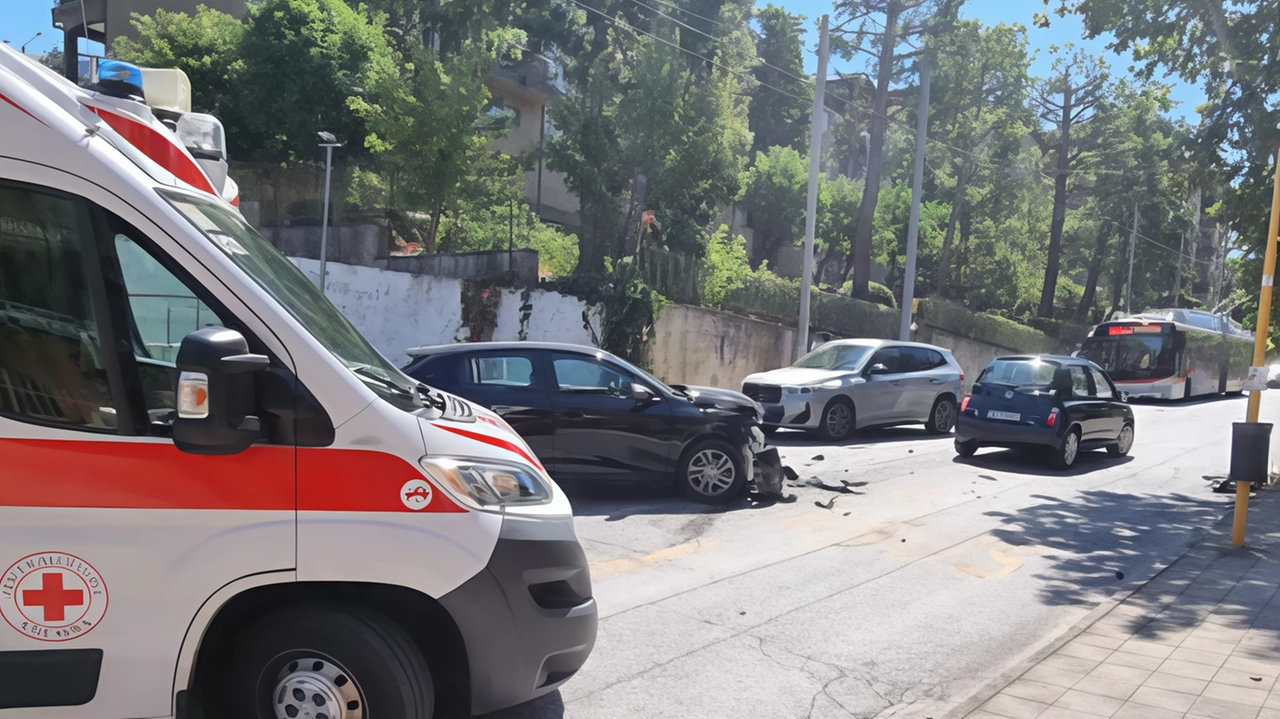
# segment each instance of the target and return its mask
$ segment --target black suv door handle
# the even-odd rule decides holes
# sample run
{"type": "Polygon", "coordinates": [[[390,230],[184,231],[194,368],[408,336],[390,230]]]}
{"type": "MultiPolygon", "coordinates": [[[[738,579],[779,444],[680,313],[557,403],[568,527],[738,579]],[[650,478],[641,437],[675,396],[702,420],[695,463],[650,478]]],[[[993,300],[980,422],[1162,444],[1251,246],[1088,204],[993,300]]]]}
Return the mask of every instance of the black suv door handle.
{"type": "Polygon", "coordinates": [[[585,413],[580,411],[568,410],[562,413],[562,417],[569,419],[580,419],[585,417],[585,413]]]}

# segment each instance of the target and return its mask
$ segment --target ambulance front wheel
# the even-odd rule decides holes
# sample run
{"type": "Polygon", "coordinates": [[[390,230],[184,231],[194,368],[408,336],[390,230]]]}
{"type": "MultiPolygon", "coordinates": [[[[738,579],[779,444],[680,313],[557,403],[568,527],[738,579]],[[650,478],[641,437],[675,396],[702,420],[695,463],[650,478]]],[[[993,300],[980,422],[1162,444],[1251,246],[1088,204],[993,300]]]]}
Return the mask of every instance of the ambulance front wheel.
{"type": "Polygon", "coordinates": [[[422,653],[399,626],[382,615],[363,608],[338,604],[318,604],[288,608],[264,617],[237,639],[224,697],[213,697],[214,702],[225,699],[223,711],[214,713],[215,717],[266,719],[367,719],[371,717],[402,717],[406,719],[431,719],[434,709],[434,692],[430,671],[422,653]]]}

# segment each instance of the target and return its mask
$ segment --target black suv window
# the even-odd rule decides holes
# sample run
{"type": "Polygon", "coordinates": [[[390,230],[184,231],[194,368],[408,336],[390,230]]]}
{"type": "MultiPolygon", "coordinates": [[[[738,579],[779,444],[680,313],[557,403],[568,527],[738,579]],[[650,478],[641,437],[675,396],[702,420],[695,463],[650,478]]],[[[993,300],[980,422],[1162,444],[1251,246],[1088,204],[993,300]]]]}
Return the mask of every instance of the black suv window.
{"type": "Polygon", "coordinates": [[[616,369],[597,360],[581,357],[557,356],[553,361],[553,368],[556,382],[560,391],[584,394],[622,395],[625,389],[636,380],[616,369]]]}
{"type": "Polygon", "coordinates": [[[98,318],[107,316],[92,298],[90,278],[94,273],[82,249],[91,233],[86,205],[70,198],[12,186],[0,186],[0,413],[34,421],[87,429],[114,430],[118,427],[117,405],[112,398],[100,345],[98,318]]]}
{"type": "Polygon", "coordinates": [[[488,354],[471,357],[469,361],[472,381],[479,385],[517,388],[528,388],[535,384],[534,364],[529,356],[521,354],[488,354]]]}

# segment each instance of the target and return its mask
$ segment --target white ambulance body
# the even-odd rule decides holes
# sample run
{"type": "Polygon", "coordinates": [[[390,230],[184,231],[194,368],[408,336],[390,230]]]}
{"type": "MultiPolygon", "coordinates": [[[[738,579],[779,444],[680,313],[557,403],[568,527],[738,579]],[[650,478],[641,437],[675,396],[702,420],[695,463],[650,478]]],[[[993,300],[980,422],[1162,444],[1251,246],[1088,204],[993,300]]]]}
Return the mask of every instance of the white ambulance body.
{"type": "MultiPolygon", "coordinates": [[[[295,267],[249,227],[231,205],[191,174],[166,170],[190,154],[158,163],[101,114],[128,104],[79,89],[0,45],[0,719],[188,717],[422,718],[459,711],[488,712],[550,692],[579,670],[595,642],[596,614],[585,557],[575,536],[569,503],[520,438],[490,411],[413,383],[374,350],[295,267]]],[[[158,143],[168,130],[136,107],[137,136],[158,143]]]]}

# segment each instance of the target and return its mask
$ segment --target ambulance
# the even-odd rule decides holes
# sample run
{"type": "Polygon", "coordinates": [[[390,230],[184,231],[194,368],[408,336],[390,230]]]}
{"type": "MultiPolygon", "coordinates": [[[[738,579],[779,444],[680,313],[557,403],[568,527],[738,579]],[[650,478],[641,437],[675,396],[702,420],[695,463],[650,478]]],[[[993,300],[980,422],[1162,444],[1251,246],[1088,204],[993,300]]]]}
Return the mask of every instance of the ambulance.
{"type": "Polygon", "coordinates": [[[299,270],[248,225],[234,206],[237,190],[218,168],[221,129],[211,117],[148,107],[147,76],[121,63],[101,67],[97,84],[85,89],[0,45],[0,718],[409,719],[491,712],[551,692],[579,671],[594,645],[597,616],[586,559],[575,534],[570,504],[525,443],[497,414],[409,380],[370,345],[299,270]]]}

